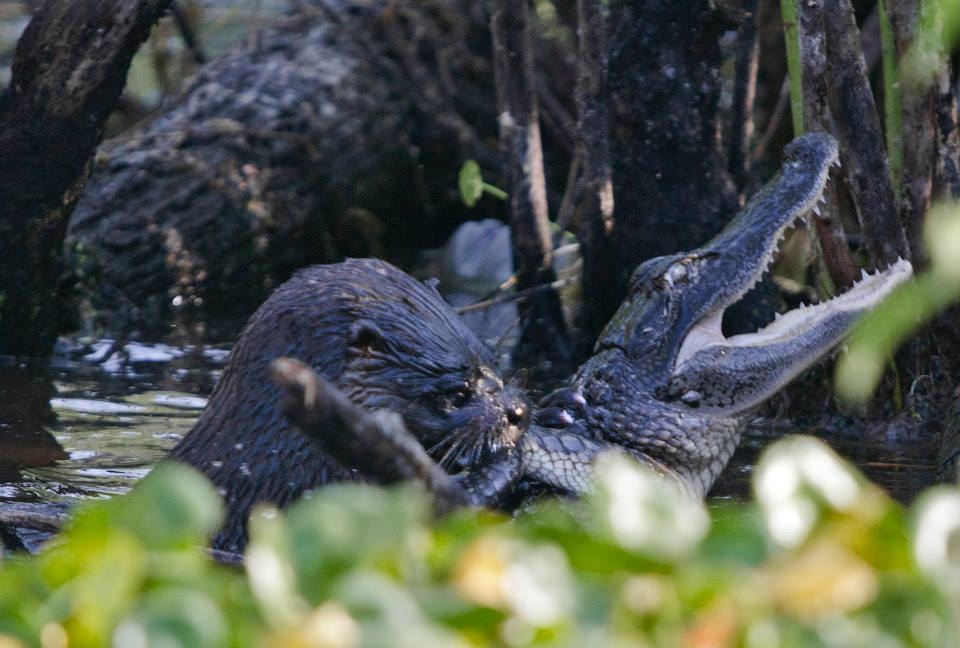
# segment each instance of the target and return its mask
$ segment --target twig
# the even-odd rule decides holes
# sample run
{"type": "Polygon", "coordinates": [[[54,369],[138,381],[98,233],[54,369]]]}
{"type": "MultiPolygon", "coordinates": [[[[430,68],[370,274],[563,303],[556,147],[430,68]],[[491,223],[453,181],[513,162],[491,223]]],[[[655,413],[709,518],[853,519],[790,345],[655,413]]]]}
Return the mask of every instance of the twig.
{"type": "Polygon", "coordinates": [[[728,156],[728,166],[738,191],[742,196],[750,174],[750,159],[749,150],[754,128],[753,112],[756,93],[759,47],[756,36],[757,28],[757,10],[758,0],[747,0],[738,30],[733,105],[728,156]]]}
{"type": "Polygon", "coordinates": [[[497,305],[523,299],[543,293],[561,290],[567,286],[580,282],[579,278],[573,277],[557,280],[549,284],[544,284],[482,300],[477,302],[456,308],[456,312],[461,315],[466,313],[493,307],[497,305]]]}
{"type": "Polygon", "coordinates": [[[14,503],[6,503],[0,509],[0,524],[4,524],[10,527],[28,529],[41,532],[56,533],[69,521],[69,517],[66,513],[52,512],[46,509],[40,510],[33,505],[14,503]]]}
{"type": "Polygon", "coordinates": [[[569,164],[565,188],[557,214],[556,223],[563,230],[568,230],[576,212],[575,206],[579,201],[581,190],[581,173],[582,160],[581,147],[576,147],[569,164]]]}
{"type": "Polygon", "coordinates": [[[779,95],[777,101],[764,130],[753,149],[751,155],[752,163],[756,162],[764,157],[771,141],[779,129],[784,116],[785,116],[790,97],[790,82],[789,77],[785,77],[782,83],[779,95]]]}
{"type": "Polygon", "coordinates": [[[337,460],[375,482],[386,484],[409,480],[421,481],[433,496],[438,513],[443,513],[471,503],[468,495],[426,452],[416,439],[407,430],[398,414],[385,411],[369,412],[350,401],[348,397],[302,362],[288,358],[280,358],[270,364],[271,376],[284,392],[283,411],[300,431],[337,460]]]}
{"type": "Polygon", "coordinates": [[[207,58],[201,46],[187,17],[176,0],[171,1],[170,11],[180,33],[185,45],[192,56],[196,64],[201,65],[205,63],[207,58]]]}

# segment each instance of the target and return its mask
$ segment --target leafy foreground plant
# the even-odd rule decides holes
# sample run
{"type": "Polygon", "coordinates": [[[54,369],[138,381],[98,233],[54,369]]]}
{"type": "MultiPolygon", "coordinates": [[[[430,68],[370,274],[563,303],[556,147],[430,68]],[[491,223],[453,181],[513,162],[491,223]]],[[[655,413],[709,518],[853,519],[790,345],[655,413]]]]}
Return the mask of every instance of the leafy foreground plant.
{"type": "Polygon", "coordinates": [[[254,514],[245,572],[212,563],[201,546],[220,521],[220,504],[211,486],[189,468],[161,465],[128,496],[81,506],[71,528],[39,556],[0,563],[0,646],[371,646],[598,645],[675,646],[952,646],[956,637],[955,609],[960,591],[960,560],[954,550],[960,534],[960,490],[944,489],[927,493],[910,516],[817,440],[797,436],[769,449],[755,471],[756,504],[722,503],[709,511],[623,456],[602,457],[594,492],[582,502],[545,501],[512,519],[467,509],[439,522],[431,522],[426,497],[414,486],[389,490],[357,485],[329,487],[285,513],[263,508],[254,514]]]}

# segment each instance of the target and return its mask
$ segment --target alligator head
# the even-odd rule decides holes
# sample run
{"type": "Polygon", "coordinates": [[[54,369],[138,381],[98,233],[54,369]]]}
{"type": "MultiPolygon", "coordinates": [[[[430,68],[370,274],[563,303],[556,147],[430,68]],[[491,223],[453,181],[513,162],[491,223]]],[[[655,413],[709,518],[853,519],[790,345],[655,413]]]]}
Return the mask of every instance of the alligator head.
{"type": "Polygon", "coordinates": [[[911,264],[903,259],[881,272],[865,276],[846,293],[822,303],[790,311],[755,333],[725,338],[720,329],[724,310],[743,297],[767,272],[785,232],[816,208],[838,153],[836,141],[828,134],[818,133],[801,136],[787,147],[781,172],[757,194],[718,236],[695,251],[652,259],[639,266],[631,280],[629,294],[599,338],[593,357],[578,370],[569,387],[547,397],[544,420],[562,429],[549,431],[534,426],[526,444],[534,478],[577,491],[584,482],[579,464],[606,443],[615,444],[666,473],[674,474],[695,493],[704,495],[734,451],[742,429],[755,408],[836,347],[859,317],[911,275],[911,264]]]}

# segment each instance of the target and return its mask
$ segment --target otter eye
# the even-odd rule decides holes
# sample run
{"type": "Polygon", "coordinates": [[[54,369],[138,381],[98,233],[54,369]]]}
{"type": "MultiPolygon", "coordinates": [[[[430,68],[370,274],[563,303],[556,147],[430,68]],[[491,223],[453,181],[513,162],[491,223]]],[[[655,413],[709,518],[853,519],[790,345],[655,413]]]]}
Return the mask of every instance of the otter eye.
{"type": "Polygon", "coordinates": [[[469,390],[465,386],[458,389],[451,394],[450,398],[450,402],[453,407],[458,408],[465,406],[469,400],[470,396],[469,390]]]}

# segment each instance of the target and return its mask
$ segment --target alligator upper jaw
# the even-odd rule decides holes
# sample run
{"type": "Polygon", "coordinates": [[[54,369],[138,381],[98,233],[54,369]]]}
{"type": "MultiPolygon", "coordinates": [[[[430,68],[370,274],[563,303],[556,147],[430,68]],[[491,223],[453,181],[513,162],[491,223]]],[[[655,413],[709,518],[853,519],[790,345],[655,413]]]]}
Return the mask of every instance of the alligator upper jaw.
{"type": "Polygon", "coordinates": [[[681,366],[686,359],[704,347],[724,340],[719,331],[724,311],[757,284],[772,263],[779,244],[788,230],[813,211],[818,211],[831,166],[838,163],[838,145],[833,137],[825,133],[809,133],[791,142],[786,149],[780,173],[759,191],[720,234],[692,255],[705,260],[705,267],[696,285],[687,290],[684,299],[688,316],[688,326],[675,358],[675,366],[681,366]]]}
{"type": "Polygon", "coordinates": [[[787,229],[817,207],[826,184],[829,168],[837,159],[837,143],[827,134],[810,134],[790,144],[781,174],[767,185],[722,233],[694,254],[709,261],[709,268],[701,276],[705,286],[692,291],[694,306],[687,311],[693,315],[674,358],[673,371],[665,393],[691,406],[732,415],[750,409],[775,393],[805,369],[832,350],[843,339],[857,319],[912,275],[910,263],[902,259],[882,272],[865,276],[847,292],[815,306],[802,307],[777,317],[773,323],[754,333],[725,338],[720,330],[724,310],[742,297],[762,276],[771,263],[779,242],[787,229]]]}

